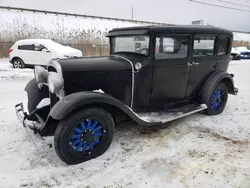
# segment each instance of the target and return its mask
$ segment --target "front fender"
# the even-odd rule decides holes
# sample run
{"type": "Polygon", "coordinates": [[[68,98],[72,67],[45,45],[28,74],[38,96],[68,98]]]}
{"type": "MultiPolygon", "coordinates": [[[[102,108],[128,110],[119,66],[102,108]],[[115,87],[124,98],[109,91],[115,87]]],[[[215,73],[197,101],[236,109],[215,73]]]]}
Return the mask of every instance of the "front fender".
{"type": "Polygon", "coordinates": [[[236,95],[238,91],[238,89],[234,87],[233,74],[230,74],[226,72],[220,71],[216,71],[218,72],[215,72],[209,77],[201,90],[199,94],[202,95],[203,92],[207,92],[214,89],[219,83],[223,81],[227,86],[228,88],[229,93],[233,95],[236,95]]]}
{"type": "Polygon", "coordinates": [[[65,97],[56,103],[51,110],[50,115],[53,119],[58,120],[60,120],[64,118],[71,113],[76,110],[82,108],[87,105],[91,105],[106,104],[116,108],[120,110],[126,114],[133,120],[139,124],[142,125],[151,125],[151,123],[147,122],[146,122],[141,119],[134,113],[132,109],[131,109],[123,103],[115,98],[107,94],[95,92],[89,92],[83,91],[85,92],[80,92],[71,94],[65,97]]]}

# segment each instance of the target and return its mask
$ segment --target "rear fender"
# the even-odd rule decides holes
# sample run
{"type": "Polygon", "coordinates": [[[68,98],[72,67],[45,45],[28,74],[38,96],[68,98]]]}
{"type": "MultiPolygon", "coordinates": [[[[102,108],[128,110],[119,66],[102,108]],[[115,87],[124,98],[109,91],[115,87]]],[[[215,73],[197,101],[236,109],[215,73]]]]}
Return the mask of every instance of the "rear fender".
{"type": "Polygon", "coordinates": [[[234,75],[226,72],[220,71],[216,71],[218,72],[214,72],[208,79],[201,90],[199,94],[200,96],[204,93],[202,92],[208,92],[214,90],[214,89],[220,82],[224,82],[228,88],[228,90],[229,94],[236,95],[238,90],[234,87],[234,83],[233,79],[234,75]]]}
{"type": "Polygon", "coordinates": [[[102,106],[107,106],[111,107],[116,110],[120,111],[127,115],[133,120],[137,123],[141,125],[151,125],[151,123],[143,121],[134,113],[132,109],[131,109],[123,103],[122,102],[107,94],[95,92],[89,92],[83,91],[85,92],[80,92],[68,95],[56,103],[51,110],[50,115],[53,119],[57,120],[61,120],[63,119],[73,112],[77,110],[91,105],[96,106],[102,108],[102,106]]]}

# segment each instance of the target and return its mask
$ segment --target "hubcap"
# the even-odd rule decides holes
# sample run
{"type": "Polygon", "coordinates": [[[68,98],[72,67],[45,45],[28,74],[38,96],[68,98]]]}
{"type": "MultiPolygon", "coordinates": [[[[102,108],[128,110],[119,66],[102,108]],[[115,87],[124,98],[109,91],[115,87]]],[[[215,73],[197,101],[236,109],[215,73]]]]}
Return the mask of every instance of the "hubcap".
{"type": "Polygon", "coordinates": [[[225,95],[224,97],[224,93],[223,90],[216,90],[213,94],[213,95],[211,99],[211,105],[212,109],[216,109],[216,110],[221,108],[223,106],[223,102],[225,95]]]}
{"type": "Polygon", "coordinates": [[[21,62],[19,60],[15,60],[17,61],[14,61],[14,67],[17,68],[21,68],[21,62]]]}
{"type": "Polygon", "coordinates": [[[87,120],[81,121],[81,123],[74,128],[73,129],[70,137],[70,141],[69,143],[74,151],[79,152],[87,153],[90,154],[94,149],[101,141],[104,131],[103,126],[98,122],[100,121],[94,120],[89,119],[87,120]]]}

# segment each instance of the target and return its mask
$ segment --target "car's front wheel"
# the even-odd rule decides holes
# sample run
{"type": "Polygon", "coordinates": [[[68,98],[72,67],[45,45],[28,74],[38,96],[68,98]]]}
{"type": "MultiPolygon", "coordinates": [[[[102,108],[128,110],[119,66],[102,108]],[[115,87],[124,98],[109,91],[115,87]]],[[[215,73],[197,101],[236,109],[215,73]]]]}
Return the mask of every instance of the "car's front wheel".
{"type": "Polygon", "coordinates": [[[21,69],[25,68],[25,65],[23,61],[19,58],[16,58],[12,60],[13,66],[13,68],[17,68],[21,69]]]}
{"type": "Polygon", "coordinates": [[[68,164],[77,164],[97,157],[103,154],[109,147],[112,141],[114,132],[114,128],[115,124],[111,114],[104,110],[99,108],[91,108],[87,109],[81,110],[70,115],[64,119],[60,121],[58,126],[55,132],[54,143],[55,149],[58,155],[61,160],[68,164]]]}
{"type": "Polygon", "coordinates": [[[214,115],[221,114],[223,111],[226,105],[228,97],[228,89],[225,83],[221,82],[210,92],[205,93],[203,100],[206,104],[208,108],[206,110],[206,114],[210,115],[214,115]]]}

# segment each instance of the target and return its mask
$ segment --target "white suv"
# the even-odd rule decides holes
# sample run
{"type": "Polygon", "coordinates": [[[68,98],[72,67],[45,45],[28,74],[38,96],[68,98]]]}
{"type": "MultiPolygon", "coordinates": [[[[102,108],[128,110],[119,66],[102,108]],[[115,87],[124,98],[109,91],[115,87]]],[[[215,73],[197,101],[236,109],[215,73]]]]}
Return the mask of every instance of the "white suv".
{"type": "Polygon", "coordinates": [[[49,39],[23,39],[25,40],[20,40],[15,43],[9,50],[9,59],[10,63],[12,63],[14,68],[23,68],[27,66],[34,66],[36,65],[47,66],[48,62],[52,59],[58,58],[63,59],[61,58],[76,57],[82,57],[83,55],[81,51],[68,46],[65,46],[57,43],[49,39]]]}

